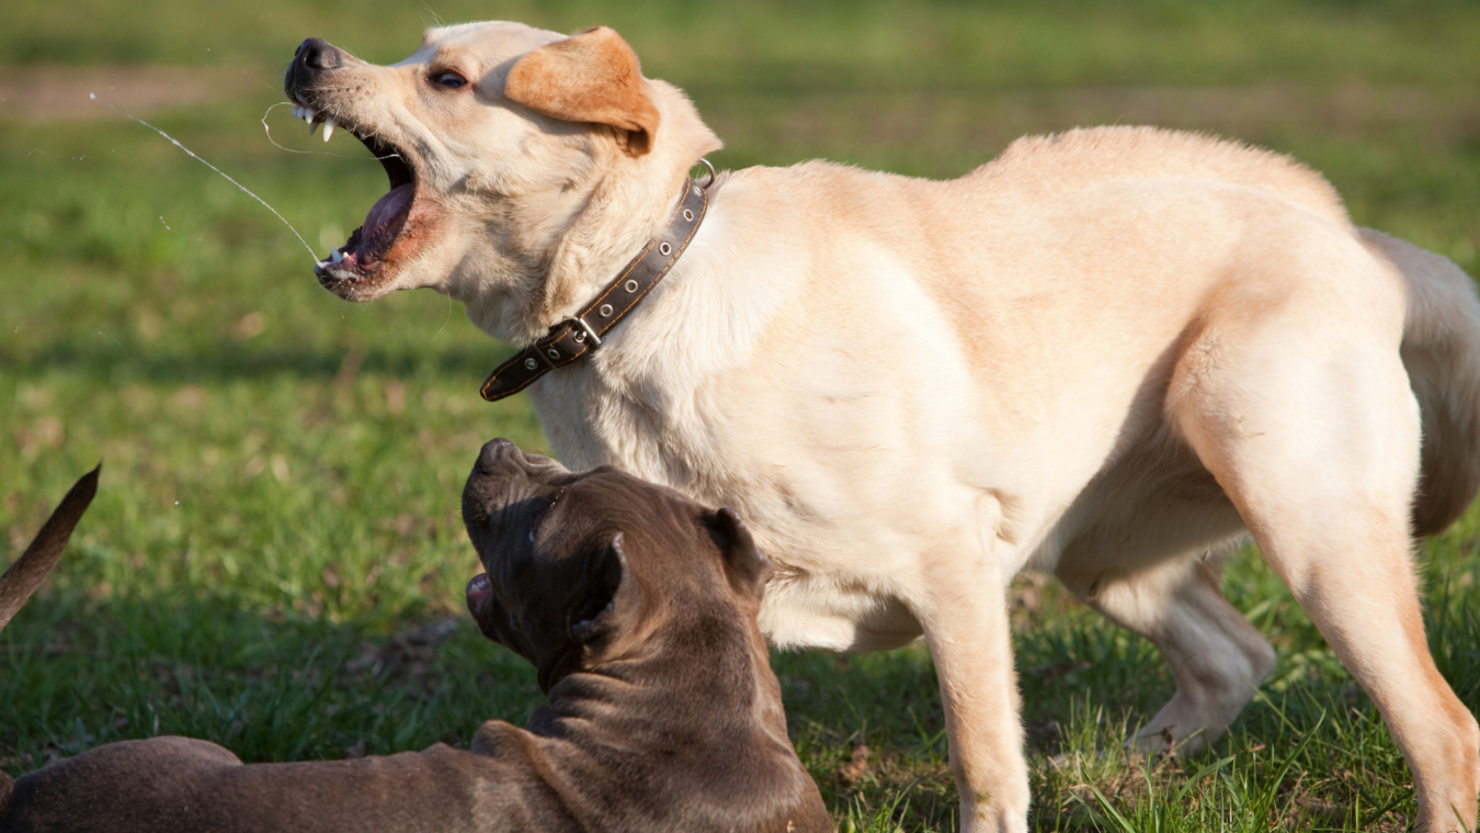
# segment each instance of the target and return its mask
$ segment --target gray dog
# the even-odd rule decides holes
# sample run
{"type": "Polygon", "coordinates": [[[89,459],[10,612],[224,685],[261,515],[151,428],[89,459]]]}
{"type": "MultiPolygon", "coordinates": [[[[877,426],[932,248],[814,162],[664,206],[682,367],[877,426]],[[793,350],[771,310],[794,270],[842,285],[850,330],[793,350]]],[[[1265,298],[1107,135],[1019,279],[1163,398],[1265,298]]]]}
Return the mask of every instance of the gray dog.
{"type": "MultiPolygon", "coordinates": [[[[421,752],[341,761],[245,765],[224,747],[197,739],[162,737],[108,744],[14,780],[0,773],[0,831],[346,831],[827,831],[832,825],[818,793],[788,740],[779,689],[755,621],[770,566],[735,513],[709,511],[677,493],[607,469],[580,475],[498,439],[484,446],[462,497],[467,528],[487,572],[468,582],[467,605],[483,633],[532,661],[550,704],[535,711],[525,730],[494,720],[478,728],[469,752],[438,744],[421,752]]],[[[10,618],[52,568],[96,487],[96,470],[79,482],[19,561],[0,580],[0,627],[10,618]]]]}

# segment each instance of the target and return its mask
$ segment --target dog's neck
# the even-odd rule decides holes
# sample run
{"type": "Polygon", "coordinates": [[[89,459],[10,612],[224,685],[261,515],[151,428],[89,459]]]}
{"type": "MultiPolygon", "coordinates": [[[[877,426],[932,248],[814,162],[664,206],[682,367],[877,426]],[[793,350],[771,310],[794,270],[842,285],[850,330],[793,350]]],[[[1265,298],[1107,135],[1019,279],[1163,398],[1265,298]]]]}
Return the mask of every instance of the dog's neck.
{"type": "Polygon", "coordinates": [[[587,301],[666,224],[689,170],[722,145],[681,90],[651,78],[647,83],[662,119],[650,153],[637,157],[626,155],[613,142],[594,139],[586,146],[589,162],[567,187],[538,194],[500,198],[498,207],[478,212],[490,219],[491,254],[486,260],[467,259],[457,268],[487,270],[450,277],[442,289],[465,303],[470,319],[490,336],[526,346],[587,301]]]}
{"type": "Polygon", "coordinates": [[[537,734],[563,736],[572,730],[570,720],[617,739],[636,737],[647,728],[632,723],[654,723],[666,736],[687,735],[700,739],[750,724],[751,729],[788,743],[779,683],[770,668],[768,650],[753,620],[754,611],[731,617],[704,617],[695,621],[669,620],[661,632],[634,641],[634,649],[567,675],[553,684],[548,693],[549,704],[535,712],[526,728],[537,734]],[[618,705],[643,701],[657,705],[650,708],[606,708],[592,704],[618,705]],[[707,704],[701,713],[673,707],[688,702],[707,704]]]}
{"type": "Polygon", "coordinates": [[[779,688],[751,610],[731,616],[666,626],[654,637],[660,645],[564,676],[549,692],[549,704],[534,711],[522,734],[499,722],[484,723],[474,741],[473,751],[494,756],[518,748],[543,761],[539,770],[548,785],[571,802],[577,816],[601,817],[607,829],[724,829],[818,833],[833,829],[816,788],[796,755],[787,734],[779,688]],[[658,785],[667,793],[689,796],[687,804],[651,803],[641,785],[658,785]],[[599,776],[614,771],[623,773],[618,783],[599,776]]]}
{"type": "Polygon", "coordinates": [[[525,309],[525,326],[540,335],[590,301],[636,256],[660,233],[672,217],[676,205],[682,198],[687,175],[680,173],[655,182],[638,182],[625,177],[604,178],[592,192],[579,217],[575,217],[569,229],[552,247],[548,270],[541,285],[525,309]]]}
{"type": "Polygon", "coordinates": [[[658,233],[607,283],[595,291],[594,295],[547,329],[540,338],[494,369],[481,388],[483,398],[493,401],[518,393],[548,372],[586,358],[602,345],[604,339],[655,290],[683,254],[703,220],[707,210],[708,198],[705,188],[685,178],[675,206],[658,233]]]}
{"type": "Polygon", "coordinates": [[[683,169],[670,176],[609,175],[556,194],[505,195],[494,198],[498,204],[484,234],[488,246],[480,256],[465,261],[443,290],[465,304],[469,318],[490,336],[519,345],[530,345],[589,301],[666,226],[687,175],[683,169]]]}

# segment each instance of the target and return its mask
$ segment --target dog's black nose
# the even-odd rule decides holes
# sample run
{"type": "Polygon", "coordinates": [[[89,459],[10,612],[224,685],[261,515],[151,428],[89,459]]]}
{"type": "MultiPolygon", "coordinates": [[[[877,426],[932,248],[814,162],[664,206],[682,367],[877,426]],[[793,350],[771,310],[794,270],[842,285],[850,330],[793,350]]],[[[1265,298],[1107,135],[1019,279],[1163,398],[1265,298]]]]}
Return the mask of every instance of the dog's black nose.
{"type": "Polygon", "coordinates": [[[503,438],[497,438],[486,443],[481,449],[477,464],[477,472],[484,474],[492,473],[498,466],[501,460],[511,454],[520,453],[516,445],[510,440],[503,438]]]}
{"type": "Polygon", "coordinates": [[[320,38],[310,38],[301,43],[295,54],[295,61],[309,71],[318,71],[336,69],[340,66],[342,55],[338,49],[320,38]]]}

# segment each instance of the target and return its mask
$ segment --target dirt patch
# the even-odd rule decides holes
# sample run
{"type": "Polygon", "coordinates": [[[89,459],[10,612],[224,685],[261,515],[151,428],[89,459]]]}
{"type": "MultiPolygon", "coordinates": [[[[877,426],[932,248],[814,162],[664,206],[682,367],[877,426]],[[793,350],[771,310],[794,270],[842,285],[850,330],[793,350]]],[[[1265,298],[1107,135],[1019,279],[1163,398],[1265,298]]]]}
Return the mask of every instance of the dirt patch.
{"type": "Polygon", "coordinates": [[[161,67],[73,67],[40,66],[0,68],[0,120],[44,121],[76,121],[120,119],[125,117],[100,102],[139,116],[171,108],[195,105],[234,98],[261,87],[263,80],[259,74],[238,70],[161,67]],[[89,98],[95,93],[100,101],[89,98]]]}

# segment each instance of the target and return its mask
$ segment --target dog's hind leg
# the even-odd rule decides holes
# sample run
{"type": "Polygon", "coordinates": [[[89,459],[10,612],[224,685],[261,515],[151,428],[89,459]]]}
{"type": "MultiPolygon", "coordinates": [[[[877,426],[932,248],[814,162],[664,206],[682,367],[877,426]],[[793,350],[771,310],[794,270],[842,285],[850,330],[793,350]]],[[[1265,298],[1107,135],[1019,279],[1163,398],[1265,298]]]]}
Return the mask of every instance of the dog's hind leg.
{"type": "Polygon", "coordinates": [[[1176,686],[1175,694],[1138,735],[1137,742],[1149,751],[1195,754],[1222,734],[1242,710],[1275,663],[1274,651],[1258,632],[1223,596],[1219,587],[1219,564],[1215,557],[1181,555],[1133,572],[1100,569],[1102,553],[1080,553],[1070,546],[1058,564],[1056,574],[1069,590],[1114,622],[1148,639],[1157,647],[1172,672],[1176,686]]]}
{"type": "Polygon", "coordinates": [[[1397,351],[1403,301],[1384,292],[1383,280],[1346,249],[1327,245],[1320,259],[1303,263],[1351,267],[1338,285],[1308,270],[1290,274],[1277,295],[1267,292],[1226,305],[1233,312],[1209,321],[1179,361],[1169,393],[1168,415],[1237,508],[1264,555],[1378,709],[1414,775],[1418,804],[1418,828],[1430,832],[1474,829],[1480,778],[1480,727],[1439,674],[1428,651],[1410,551],[1409,509],[1419,470],[1420,415],[1397,351]]]}

